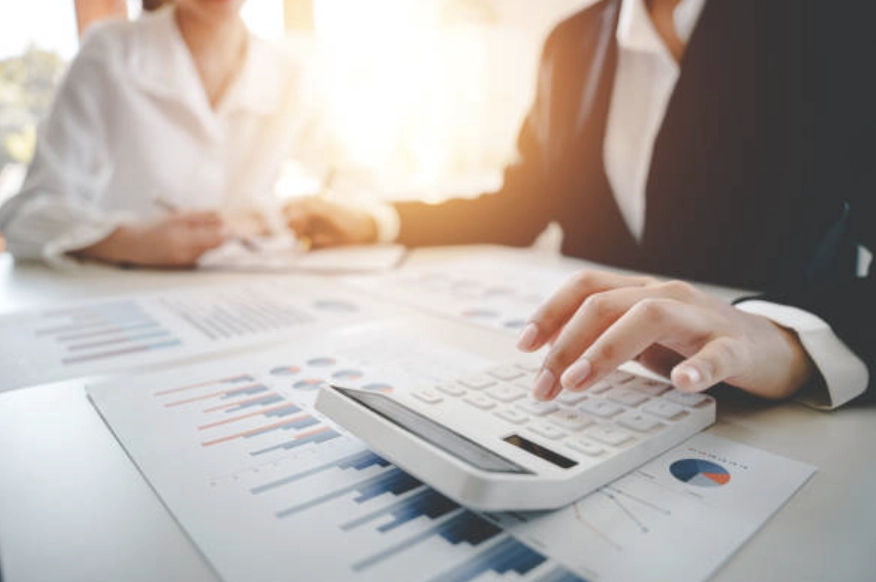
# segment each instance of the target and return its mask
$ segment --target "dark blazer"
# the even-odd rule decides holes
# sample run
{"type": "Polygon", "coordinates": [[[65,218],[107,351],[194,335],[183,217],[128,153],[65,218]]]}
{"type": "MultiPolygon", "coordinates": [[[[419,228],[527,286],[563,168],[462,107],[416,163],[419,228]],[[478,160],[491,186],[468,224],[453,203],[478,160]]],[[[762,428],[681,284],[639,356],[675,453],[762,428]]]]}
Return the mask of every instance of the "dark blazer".
{"type": "Polygon", "coordinates": [[[399,204],[402,242],[411,246],[488,242],[527,246],[550,221],[557,221],[564,231],[563,252],[574,257],[658,274],[763,291],[773,299],[804,308],[823,317],[869,366],[873,385],[876,338],[876,279],[856,277],[857,245],[876,250],[876,114],[876,94],[872,62],[876,55],[871,14],[870,2],[829,3],[830,14],[815,14],[817,2],[806,0],[709,0],[683,55],[681,73],[656,140],[646,191],[646,222],[641,244],[631,235],[618,208],[604,170],[603,142],[617,59],[616,31],[620,0],[604,0],[560,23],[544,44],[535,100],[518,137],[519,161],[506,169],[502,190],[473,200],[457,200],[434,206],[412,203],[399,204]]]}

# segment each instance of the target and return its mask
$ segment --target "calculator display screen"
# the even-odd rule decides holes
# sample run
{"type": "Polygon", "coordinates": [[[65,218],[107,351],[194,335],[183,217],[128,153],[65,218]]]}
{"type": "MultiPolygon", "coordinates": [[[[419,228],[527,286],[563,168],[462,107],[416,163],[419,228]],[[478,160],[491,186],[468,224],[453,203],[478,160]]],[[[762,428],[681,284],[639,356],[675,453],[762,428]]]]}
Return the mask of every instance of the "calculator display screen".
{"type": "Polygon", "coordinates": [[[576,466],[577,462],[567,458],[541,445],[514,433],[502,440],[562,468],[567,469],[576,466]]]}
{"type": "Polygon", "coordinates": [[[389,421],[435,446],[481,470],[500,473],[533,474],[531,471],[499,455],[470,439],[461,435],[415,411],[408,408],[382,394],[350,390],[338,387],[332,387],[340,393],[353,400],[389,421]]]}

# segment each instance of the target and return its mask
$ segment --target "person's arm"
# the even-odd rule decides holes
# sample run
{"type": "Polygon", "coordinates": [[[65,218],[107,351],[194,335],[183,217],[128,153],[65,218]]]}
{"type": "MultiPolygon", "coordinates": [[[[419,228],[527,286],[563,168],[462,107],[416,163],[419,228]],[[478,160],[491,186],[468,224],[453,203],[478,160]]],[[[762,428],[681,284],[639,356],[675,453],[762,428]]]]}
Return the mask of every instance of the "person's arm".
{"type": "Polygon", "coordinates": [[[417,202],[409,202],[394,204],[400,220],[399,242],[411,247],[446,244],[492,243],[519,246],[529,246],[541,231],[546,227],[554,213],[554,196],[546,190],[549,184],[545,144],[553,117],[552,104],[562,72],[555,70],[559,46],[568,36],[561,26],[551,34],[545,44],[539,67],[535,98],[518,135],[517,144],[517,159],[505,169],[501,188],[497,192],[484,194],[475,199],[454,199],[436,205],[417,202]]]}
{"type": "Polygon", "coordinates": [[[798,283],[739,304],[740,309],[759,313],[797,332],[822,375],[800,392],[800,400],[823,409],[836,407],[866,391],[871,398],[876,392],[876,271],[871,263],[867,272],[853,276],[858,246],[876,252],[876,89],[868,76],[862,74],[876,50],[876,37],[866,31],[876,15],[873,3],[846,3],[842,6],[825,7],[819,3],[804,3],[804,23],[801,95],[805,113],[801,135],[807,156],[799,169],[806,197],[829,201],[827,208],[835,209],[831,227],[820,233],[820,239],[798,283]]]}
{"type": "Polygon", "coordinates": [[[71,65],[59,87],[51,110],[41,129],[36,151],[20,193],[8,201],[0,211],[0,225],[12,254],[20,258],[57,260],[68,251],[87,246],[107,236],[127,217],[110,215],[99,208],[96,200],[110,174],[112,164],[107,147],[107,123],[100,96],[107,94],[112,72],[107,69],[105,58],[100,55],[104,43],[90,36],[71,65]]]}
{"type": "Polygon", "coordinates": [[[489,243],[528,246],[547,225],[554,213],[555,200],[546,190],[546,154],[544,147],[550,121],[554,85],[561,76],[550,69],[563,32],[555,29],[546,43],[541,62],[535,100],[518,135],[518,159],[505,170],[503,184],[499,191],[482,195],[475,199],[456,199],[437,204],[406,202],[389,205],[347,206],[317,198],[297,200],[285,206],[285,215],[289,225],[298,235],[313,240],[316,247],[359,243],[396,241],[411,247],[428,245],[489,243]]]}
{"type": "Polygon", "coordinates": [[[159,220],[145,221],[130,212],[106,210],[99,202],[113,169],[109,120],[119,83],[128,82],[125,73],[113,67],[114,31],[99,27],[88,35],[59,87],[51,111],[42,128],[37,147],[21,192],[0,208],[0,227],[7,238],[9,249],[16,258],[45,260],[51,264],[64,264],[68,256],[97,259],[105,262],[177,267],[194,265],[201,253],[222,243],[224,227],[221,218],[215,212],[174,212],[159,220]]]}

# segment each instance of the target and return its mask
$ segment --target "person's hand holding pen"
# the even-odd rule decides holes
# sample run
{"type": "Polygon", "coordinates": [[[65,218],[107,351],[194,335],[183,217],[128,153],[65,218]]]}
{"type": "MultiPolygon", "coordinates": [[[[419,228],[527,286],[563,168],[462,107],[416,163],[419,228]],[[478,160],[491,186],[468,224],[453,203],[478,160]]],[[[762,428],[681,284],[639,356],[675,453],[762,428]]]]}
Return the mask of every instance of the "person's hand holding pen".
{"type": "Polygon", "coordinates": [[[287,203],[283,210],[285,219],[288,226],[303,244],[312,248],[321,248],[344,245],[372,243],[377,241],[377,228],[372,216],[361,209],[331,201],[328,196],[335,171],[330,170],[323,181],[322,187],[316,195],[293,200],[287,203]]]}
{"type": "Polygon", "coordinates": [[[155,203],[166,211],[166,215],[151,221],[120,226],[99,242],[78,251],[74,255],[114,263],[155,267],[186,268],[194,266],[205,252],[221,245],[226,239],[226,224],[220,214],[214,211],[184,211],[165,201],[156,198],[155,203]]]}

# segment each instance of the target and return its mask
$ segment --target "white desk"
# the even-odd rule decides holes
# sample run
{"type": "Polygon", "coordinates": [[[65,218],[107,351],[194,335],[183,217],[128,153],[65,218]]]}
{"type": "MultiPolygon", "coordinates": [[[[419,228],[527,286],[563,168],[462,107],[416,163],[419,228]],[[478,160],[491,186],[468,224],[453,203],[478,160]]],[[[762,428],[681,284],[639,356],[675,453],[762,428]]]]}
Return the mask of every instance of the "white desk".
{"type": "MultiPolygon", "coordinates": [[[[0,394],[0,560],[4,582],[181,580],[195,582],[217,581],[217,577],[143,479],[89,403],[80,383],[73,380],[0,394]]],[[[715,434],[816,465],[820,472],[713,578],[717,582],[762,580],[831,581],[864,581],[876,576],[876,405],[853,405],[831,413],[816,412],[792,403],[768,404],[730,392],[719,394],[719,422],[711,430],[715,434]]],[[[48,305],[62,300],[239,279],[242,275],[210,273],[122,271],[94,266],[70,273],[57,273],[37,265],[13,269],[7,255],[0,257],[0,311],[48,305]]],[[[405,307],[396,308],[422,330],[450,337],[467,349],[494,356],[510,348],[513,340],[486,330],[464,328],[405,307]]],[[[418,253],[417,261],[467,252],[459,249],[418,253]]]]}

